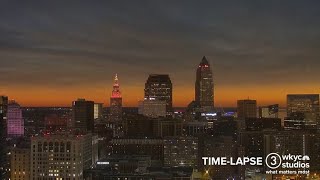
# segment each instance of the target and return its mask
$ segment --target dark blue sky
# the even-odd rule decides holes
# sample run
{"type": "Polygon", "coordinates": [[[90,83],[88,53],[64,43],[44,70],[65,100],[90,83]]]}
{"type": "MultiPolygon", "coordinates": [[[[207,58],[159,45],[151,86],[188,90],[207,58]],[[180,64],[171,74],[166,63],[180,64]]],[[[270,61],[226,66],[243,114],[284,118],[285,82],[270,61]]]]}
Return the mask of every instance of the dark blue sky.
{"type": "Polygon", "coordinates": [[[237,98],[253,97],[262,103],[284,103],[285,93],[319,93],[320,61],[320,1],[316,0],[310,1],[306,0],[230,1],[226,0],[220,1],[101,1],[96,0],[38,1],[30,1],[0,0],[0,94],[5,94],[27,105],[63,105],[80,96],[103,102],[107,101],[111,91],[113,75],[118,72],[125,102],[129,105],[135,105],[137,100],[142,98],[144,83],[149,73],[169,73],[174,85],[174,104],[179,105],[186,105],[193,97],[195,70],[203,55],[206,55],[213,68],[216,88],[217,103],[224,105],[233,105],[237,98]],[[264,98],[266,94],[270,95],[268,99],[264,98]]]}

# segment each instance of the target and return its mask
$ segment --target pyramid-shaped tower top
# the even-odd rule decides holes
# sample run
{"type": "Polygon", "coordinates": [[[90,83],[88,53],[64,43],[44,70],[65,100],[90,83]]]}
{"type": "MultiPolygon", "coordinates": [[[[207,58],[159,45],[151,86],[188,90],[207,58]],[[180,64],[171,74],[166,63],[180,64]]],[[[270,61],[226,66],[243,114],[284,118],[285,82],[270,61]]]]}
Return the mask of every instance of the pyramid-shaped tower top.
{"type": "Polygon", "coordinates": [[[204,55],[199,65],[200,66],[206,66],[204,65],[209,66],[209,63],[205,56],[204,55]]]}

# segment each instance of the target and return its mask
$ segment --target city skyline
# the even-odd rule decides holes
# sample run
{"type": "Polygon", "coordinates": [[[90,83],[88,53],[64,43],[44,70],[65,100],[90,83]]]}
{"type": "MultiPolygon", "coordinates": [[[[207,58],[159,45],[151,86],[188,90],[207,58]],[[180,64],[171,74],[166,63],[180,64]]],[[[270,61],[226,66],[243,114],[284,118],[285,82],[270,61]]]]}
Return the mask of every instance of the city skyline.
{"type": "Polygon", "coordinates": [[[149,74],[169,74],[173,85],[173,106],[178,107],[187,106],[194,98],[194,85],[196,68],[202,57],[206,56],[212,68],[215,88],[215,107],[235,107],[238,99],[256,99],[259,105],[279,104],[285,107],[287,94],[309,94],[319,93],[319,58],[320,20],[319,1],[272,1],[264,2],[248,1],[244,2],[232,1],[224,2],[210,1],[199,3],[189,1],[182,4],[175,0],[170,3],[145,1],[144,7],[137,3],[129,1],[122,3],[117,2],[59,1],[42,3],[38,1],[19,2],[13,1],[3,1],[0,7],[0,63],[1,82],[0,93],[18,101],[23,106],[71,106],[71,102],[78,98],[83,98],[97,102],[103,102],[105,106],[109,106],[109,98],[112,87],[113,75],[118,73],[121,83],[123,106],[138,106],[138,101],[143,100],[143,86],[149,74]]]}

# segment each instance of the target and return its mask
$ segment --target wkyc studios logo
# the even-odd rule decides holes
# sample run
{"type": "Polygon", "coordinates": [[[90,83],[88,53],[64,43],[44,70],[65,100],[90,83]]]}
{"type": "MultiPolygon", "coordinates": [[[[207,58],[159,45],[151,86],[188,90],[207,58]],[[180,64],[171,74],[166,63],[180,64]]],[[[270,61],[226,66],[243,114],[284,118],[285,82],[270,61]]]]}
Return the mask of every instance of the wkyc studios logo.
{"type": "MultiPolygon", "coordinates": [[[[270,170],[266,171],[266,174],[310,174],[309,170],[310,166],[309,162],[310,160],[309,156],[305,155],[295,155],[289,154],[280,156],[279,154],[275,153],[271,153],[266,156],[265,160],[265,164],[270,170]]],[[[203,162],[205,166],[209,165],[210,166],[215,166],[213,165],[221,166],[225,166],[229,165],[234,166],[244,166],[248,165],[253,166],[262,166],[264,165],[263,161],[263,157],[239,157],[235,159],[232,157],[202,157],[203,162]]]]}

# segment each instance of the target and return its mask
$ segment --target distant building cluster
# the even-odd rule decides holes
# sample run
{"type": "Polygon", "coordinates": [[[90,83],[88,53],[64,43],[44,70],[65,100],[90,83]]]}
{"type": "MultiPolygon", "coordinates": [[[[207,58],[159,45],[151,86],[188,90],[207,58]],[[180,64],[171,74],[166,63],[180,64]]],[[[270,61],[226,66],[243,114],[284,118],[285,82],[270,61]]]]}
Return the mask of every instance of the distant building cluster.
{"type": "MultiPolygon", "coordinates": [[[[0,140],[3,148],[0,148],[0,179],[21,180],[123,180],[137,179],[150,180],[189,179],[193,180],[212,179],[216,180],[229,179],[315,179],[320,179],[320,114],[319,94],[287,94],[287,107],[280,107],[278,103],[258,107],[258,101],[253,99],[238,99],[236,108],[217,108],[214,103],[214,80],[211,65],[204,56],[196,68],[195,95],[194,99],[187,107],[181,108],[173,107],[173,84],[168,74],[150,74],[146,81],[143,92],[145,96],[138,103],[138,107],[123,107],[123,102],[118,75],[115,75],[110,97],[106,98],[110,103],[110,107],[104,107],[102,103],[80,98],[73,101],[70,107],[21,107],[17,101],[8,100],[8,96],[0,96],[0,140]],[[265,157],[270,153],[308,155],[310,164],[310,174],[298,176],[296,174],[272,175],[264,173],[271,169],[266,166],[232,166],[204,165],[202,157],[226,157],[235,159],[239,157],[265,157]]],[[[286,170],[282,166],[278,170],[286,170]]]]}

